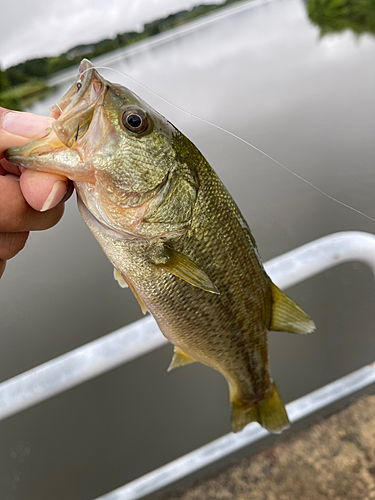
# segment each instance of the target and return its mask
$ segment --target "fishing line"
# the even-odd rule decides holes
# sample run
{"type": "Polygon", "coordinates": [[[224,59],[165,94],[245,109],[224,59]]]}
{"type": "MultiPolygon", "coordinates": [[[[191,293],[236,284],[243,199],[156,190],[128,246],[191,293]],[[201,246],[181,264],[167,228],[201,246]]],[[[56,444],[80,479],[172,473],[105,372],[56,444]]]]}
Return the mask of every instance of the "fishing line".
{"type": "MultiPolygon", "coordinates": [[[[186,110],[171,102],[131,76],[112,68],[104,66],[93,66],[94,69],[104,69],[112,71],[128,78],[142,87],[169,105],[193,118],[194,118],[219,130],[231,136],[245,144],[269,159],[295,177],[307,184],[321,194],[334,202],[359,214],[374,222],[375,222],[375,218],[374,218],[355,208],[330,195],[302,176],[292,170],[268,154],[239,136],[218,125],[196,115],[186,110]]],[[[92,68],[88,68],[81,73],[84,73],[92,68]]]]}

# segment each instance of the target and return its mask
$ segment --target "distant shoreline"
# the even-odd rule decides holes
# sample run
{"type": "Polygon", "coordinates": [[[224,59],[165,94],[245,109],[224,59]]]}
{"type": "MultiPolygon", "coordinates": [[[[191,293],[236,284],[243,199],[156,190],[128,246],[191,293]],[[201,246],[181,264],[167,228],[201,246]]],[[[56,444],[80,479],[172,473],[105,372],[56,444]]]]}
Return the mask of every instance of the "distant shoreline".
{"type": "MultiPolygon", "coordinates": [[[[127,53],[131,54],[144,49],[144,44],[148,46],[161,43],[176,35],[176,29],[179,34],[185,33],[208,21],[200,18],[236,3],[243,2],[245,0],[226,0],[219,4],[205,4],[196,6],[189,10],[181,11],[145,24],[142,32],[130,32],[120,33],[114,38],[105,39],[98,42],[78,45],[59,55],[29,59],[23,62],[0,71],[0,106],[21,110],[50,90],[54,86],[72,78],[76,70],[71,70],[85,57],[92,59],[98,64],[107,64],[127,53]],[[191,27],[191,21],[199,20],[197,25],[196,21],[191,27]],[[36,93],[35,88],[41,89],[36,93]]],[[[245,3],[264,2],[265,0],[251,0],[245,3]]],[[[221,16],[219,12],[214,18],[210,22],[221,16]]]]}
{"type": "MultiPolygon", "coordinates": [[[[120,48],[98,57],[90,59],[95,65],[108,65],[118,60],[128,56],[132,56],[137,53],[152,47],[162,44],[171,39],[179,37],[196,30],[205,25],[238,12],[246,10],[252,6],[277,1],[275,0],[238,0],[236,4],[241,3],[241,5],[230,5],[226,4],[224,11],[209,13],[193,20],[187,22],[183,25],[172,28],[167,32],[158,34],[138,42],[127,47],[120,48]]],[[[47,81],[48,85],[53,86],[66,82],[76,77],[76,67],[63,70],[51,76],[47,81]]]]}
{"type": "MultiPolygon", "coordinates": [[[[53,86],[72,80],[76,73],[76,67],[84,57],[90,58],[96,65],[108,65],[121,58],[126,57],[197,29],[201,26],[253,6],[271,3],[277,0],[226,0],[219,4],[205,4],[196,6],[189,10],[181,11],[145,24],[142,32],[130,32],[120,33],[114,38],[105,39],[98,42],[78,45],[57,56],[33,58],[0,71],[0,106],[21,110],[52,90],[53,86]]],[[[320,36],[350,30],[357,36],[367,33],[375,34],[375,0],[364,0],[358,4],[350,0],[304,0],[309,20],[320,28],[320,36]]]]}

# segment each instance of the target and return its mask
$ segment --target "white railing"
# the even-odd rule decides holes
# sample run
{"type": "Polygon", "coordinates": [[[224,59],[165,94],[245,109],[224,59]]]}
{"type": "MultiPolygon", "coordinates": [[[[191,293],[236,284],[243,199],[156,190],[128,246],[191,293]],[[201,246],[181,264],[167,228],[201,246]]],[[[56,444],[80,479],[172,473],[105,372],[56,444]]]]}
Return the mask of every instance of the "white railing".
{"type": "MultiPolygon", "coordinates": [[[[230,433],[190,453],[131,482],[124,486],[95,500],[134,500],[143,498],[210,464],[238,450],[255,442],[268,435],[267,431],[256,423],[251,423],[241,433],[237,434],[230,433]]],[[[353,393],[375,382],[375,366],[372,364],[363,368],[285,406],[291,423],[295,422],[353,393]]]]}
{"type": "MultiPolygon", "coordinates": [[[[160,332],[154,320],[149,316],[143,319],[54,359],[0,384],[0,420],[8,417],[94,377],[153,350],[167,342],[160,332]]],[[[266,270],[276,285],[283,289],[290,287],[338,264],[350,261],[359,261],[369,266],[375,275],[375,236],[367,233],[359,232],[343,232],[329,235],[302,246],[270,261],[265,264],[266,270]]],[[[229,434],[104,496],[96,500],[135,500],[153,492],[189,474],[222,457],[267,435],[266,431],[256,424],[252,424],[239,434],[229,434]]],[[[288,413],[291,421],[297,420],[375,381],[375,367],[370,365],[287,405],[288,413]]]]}

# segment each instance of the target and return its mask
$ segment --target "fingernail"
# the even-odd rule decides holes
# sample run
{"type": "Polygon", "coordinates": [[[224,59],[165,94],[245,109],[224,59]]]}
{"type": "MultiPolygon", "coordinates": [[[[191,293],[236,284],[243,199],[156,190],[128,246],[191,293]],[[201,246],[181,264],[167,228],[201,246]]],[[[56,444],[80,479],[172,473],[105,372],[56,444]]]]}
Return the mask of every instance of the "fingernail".
{"type": "Polygon", "coordinates": [[[56,182],[55,182],[51,191],[44,203],[40,211],[43,212],[48,210],[52,208],[58,204],[64,197],[67,192],[67,187],[68,189],[67,183],[64,181],[58,181],[56,182]]]}
{"type": "Polygon", "coordinates": [[[29,113],[16,112],[10,111],[3,116],[2,125],[3,129],[7,132],[17,135],[29,138],[35,138],[43,136],[45,134],[46,130],[51,124],[51,118],[36,115],[29,113]]]}

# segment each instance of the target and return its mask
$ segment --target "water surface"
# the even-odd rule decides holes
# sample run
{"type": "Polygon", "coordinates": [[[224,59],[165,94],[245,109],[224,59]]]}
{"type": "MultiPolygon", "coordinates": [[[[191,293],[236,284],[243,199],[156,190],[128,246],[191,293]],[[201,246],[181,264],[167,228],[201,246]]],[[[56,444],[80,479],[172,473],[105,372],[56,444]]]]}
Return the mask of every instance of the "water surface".
{"type": "MultiPolygon", "coordinates": [[[[177,106],[225,128],[252,143],[333,196],[375,217],[374,189],[375,75],[375,40],[370,34],[357,37],[349,31],[321,38],[306,16],[305,5],[301,0],[276,0],[246,5],[228,15],[221,14],[214,22],[199,22],[195,29],[184,30],[156,43],[145,42],[136,50],[125,51],[109,61],[112,68],[125,72],[177,106]]],[[[9,500],[91,499],[230,431],[226,383],[217,372],[196,364],[169,374],[165,373],[172,352],[168,346],[0,423],[0,497],[9,500]]],[[[112,276],[112,268],[80,218],[73,198],[67,205],[65,218],[52,230],[33,234],[24,251],[9,263],[0,284],[1,332],[0,377],[2,381],[141,317],[139,306],[129,291],[120,289],[112,276]]],[[[346,230],[374,231],[375,223],[323,197],[320,193],[241,142],[176,109],[131,80],[108,70],[99,70],[107,79],[127,85],[176,125],[200,148],[238,203],[253,232],[264,261],[329,233],[346,230]]],[[[318,332],[308,337],[278,333],[270,334],[271,369],[286,403],[374,360],[375,292],[371,272],[359,264],[348,264],[324,273],[288,291],[314,318],[318,332]]],[[[33,111],[44,114],[70,84],[65,80],[53,95],[34,106],[33,111]]]]}

